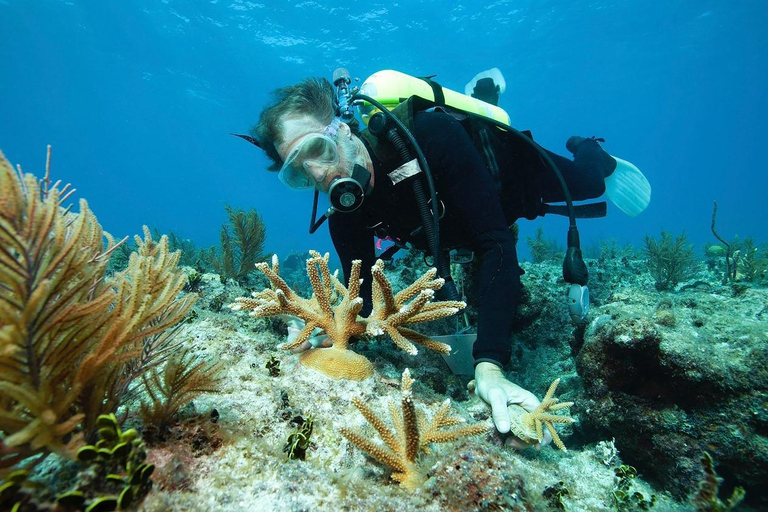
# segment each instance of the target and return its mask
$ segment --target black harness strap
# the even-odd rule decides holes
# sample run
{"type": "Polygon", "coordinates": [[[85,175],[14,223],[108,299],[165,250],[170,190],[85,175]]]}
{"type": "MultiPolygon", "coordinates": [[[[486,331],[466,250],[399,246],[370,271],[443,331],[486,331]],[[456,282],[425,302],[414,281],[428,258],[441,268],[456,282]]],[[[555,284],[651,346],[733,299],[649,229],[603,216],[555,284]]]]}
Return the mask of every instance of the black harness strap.
{"type": "MultiPolygon", "coordinates": [[[[575,214],[576,218],[601,218],[607,215],[607,203],[603,201],[601,202],[589,203],[578,205],[574,205],[575,214]]],[[[543,216],[547,214],[552,214],[564,216],[568,216],[569,214],[567,206],[563,205],[553,205],[545,203],[541,203],[541,211],[540,216],[543,216]]]]}
{"type": "Polygon", "coordinates": [[[442,86],[436,82],[435,82],[429,77],[420,77],[420,79],[426,82],[432,89],[434,97],[434,104],[437,106],[446,106],[445,102],[445,98],[442,86]]]}

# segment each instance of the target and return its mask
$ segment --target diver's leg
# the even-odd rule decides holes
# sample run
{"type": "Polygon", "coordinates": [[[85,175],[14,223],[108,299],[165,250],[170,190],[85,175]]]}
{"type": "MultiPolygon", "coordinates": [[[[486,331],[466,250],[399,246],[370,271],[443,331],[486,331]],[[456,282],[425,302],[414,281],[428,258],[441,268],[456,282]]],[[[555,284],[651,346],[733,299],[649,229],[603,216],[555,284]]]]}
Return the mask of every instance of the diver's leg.
{"type": "MultiPolygon", "coordinates": [[[[574,147],[574,157],[573,161],[549,151],[545,150],[557,166],[563,177],[574,201],[579,201],[597,198],[605,192],[605,184],[604,179],[611,174],[616,167],[616,160],[603,150],[596,140],[588,138],[581,139],[574,147]]],[[[542,177],[542,199],[546,202],[561,202],[565,201],[564,193],[557,177],[553,171],[547,171],[542,177]]]]}

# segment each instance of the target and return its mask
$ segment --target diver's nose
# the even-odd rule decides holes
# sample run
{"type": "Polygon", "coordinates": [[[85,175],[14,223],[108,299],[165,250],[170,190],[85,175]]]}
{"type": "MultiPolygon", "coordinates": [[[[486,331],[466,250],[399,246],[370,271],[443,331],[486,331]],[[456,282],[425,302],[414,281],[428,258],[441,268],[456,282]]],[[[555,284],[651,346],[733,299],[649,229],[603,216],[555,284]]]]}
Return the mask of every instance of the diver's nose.
{"type": "Polygon", "coordinates": [[[327,175],[330,167],[309,162],[305,164],[305,168],[308,176],[318,183],[322,182],[327,175]]]}

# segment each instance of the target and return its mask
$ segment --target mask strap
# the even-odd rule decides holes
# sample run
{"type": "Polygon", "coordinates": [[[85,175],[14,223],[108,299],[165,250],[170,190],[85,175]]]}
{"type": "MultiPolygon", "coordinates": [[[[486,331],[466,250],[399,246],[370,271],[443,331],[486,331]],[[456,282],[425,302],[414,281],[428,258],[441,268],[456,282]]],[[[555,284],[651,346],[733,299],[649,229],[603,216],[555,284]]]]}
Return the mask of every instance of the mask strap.
{"type": "Polygon", "coordinates": [[[333,137],[337,136],[338,129],[341,123],[341,119],[339,117],[335,117],[330,124],[325,127],[323,133],[328,136],[333,137]]]}

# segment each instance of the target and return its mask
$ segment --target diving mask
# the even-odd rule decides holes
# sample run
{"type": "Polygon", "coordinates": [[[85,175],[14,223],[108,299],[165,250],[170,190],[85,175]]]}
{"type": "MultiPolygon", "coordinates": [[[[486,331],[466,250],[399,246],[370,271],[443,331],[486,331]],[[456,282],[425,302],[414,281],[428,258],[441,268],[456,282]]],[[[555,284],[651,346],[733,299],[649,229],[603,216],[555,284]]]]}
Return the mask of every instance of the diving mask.
{"type": "Polygon", "coordinates": [[[287,157],[278,175],[279,179],[290,188],[299,189],[313,188],[324,180],[330,171],[339,165],[339,154],[336,137],[337,132],[340,122],[339,118],[334,118],[333,122],[325,127],[322,134],[318,133],[311,133],[301,137],[287,157]]]}

